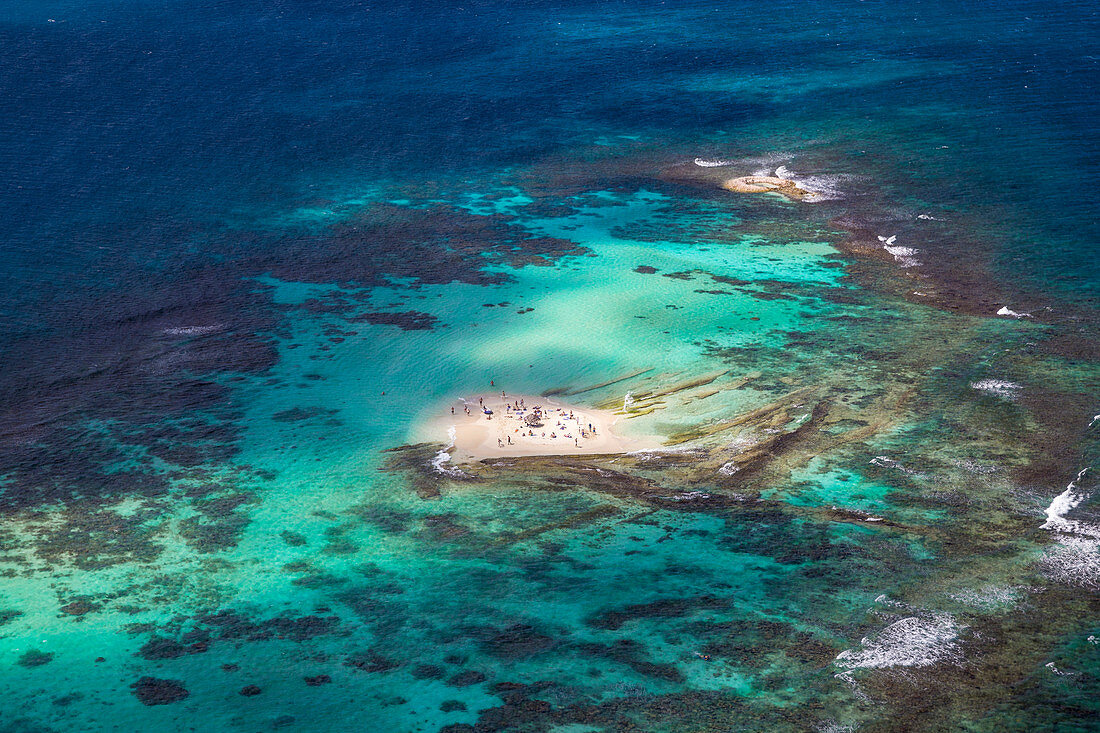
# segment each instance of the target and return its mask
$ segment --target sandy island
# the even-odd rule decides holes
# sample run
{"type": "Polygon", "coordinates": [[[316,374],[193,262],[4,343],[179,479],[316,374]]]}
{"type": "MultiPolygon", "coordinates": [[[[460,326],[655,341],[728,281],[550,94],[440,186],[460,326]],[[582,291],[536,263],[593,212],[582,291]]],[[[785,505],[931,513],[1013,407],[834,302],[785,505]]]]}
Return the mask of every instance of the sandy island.
{"type": "Polygon", "coordinates": [[[609,454],[657,448],[660,441],[624,437],[615,433],[614,426],[619,417],[609,411],[572,405],[539,396],[495,393],[490,395],[484,394],[455,402],[439,420],[439,434],[453,437],[452,459],[456,462],[494,457],[552,455],[609,454]]]}
{"type": "Polygon", "coordinates": [[[777,193],[795,201],[802,201],[812,193],[799,187],[794,181],[774,176],[743,176],[724,181],[721,187],[727,190],[740,193],[777,193]]]}

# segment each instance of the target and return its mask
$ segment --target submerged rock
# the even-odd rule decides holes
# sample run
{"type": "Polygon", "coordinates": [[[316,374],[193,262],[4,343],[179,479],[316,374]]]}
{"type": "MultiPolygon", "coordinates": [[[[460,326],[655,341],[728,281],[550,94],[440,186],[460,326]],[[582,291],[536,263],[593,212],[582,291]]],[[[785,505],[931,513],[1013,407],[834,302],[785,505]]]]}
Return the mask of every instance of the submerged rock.
{"type": "Polygon", "coordinates": [[[131,685],[137,698],[145,705],[149,706],[174,703],[187,698],[190,693],[179,681],[149,677],[142,677],[135,683],[131,685]]]}
{"type": "Polygon", "coordinates": [[[37,650],[29,650],[21,655],[17,662],[21,666],[27,668],[32,668],[44,665],[50,662],[54,658],[54,654],[37,650]]]}

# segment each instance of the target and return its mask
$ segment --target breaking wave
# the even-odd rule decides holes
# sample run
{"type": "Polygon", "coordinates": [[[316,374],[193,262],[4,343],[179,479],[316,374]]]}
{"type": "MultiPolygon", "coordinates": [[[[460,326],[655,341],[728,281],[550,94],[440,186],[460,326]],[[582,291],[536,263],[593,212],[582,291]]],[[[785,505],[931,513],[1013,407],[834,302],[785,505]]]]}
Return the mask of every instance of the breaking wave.
{"type": "Polygon", "coordinates": [[[971,383],[970,387],[976,390],[1008,399],[1013,399],[1016,395],[1018,390],[1022,389],[1022,385],[1010,381],[994,379],[986,379],[976,381],[971,383]]]}
{"type": "Polygon", "coordinates": [[[204,335],[217,332],[224,328],[223,324],[216,324],[207,326],[188,326],[172,327],[164,329],[163,334],[174,336],[193,336],[204,335]]]}
{"type": "Polygon", "coordinates": [[[834,661],[834,665],[842,670],[837,676],[846,677],[856,670],[867,669],[928,667],[943,662],[961,662],[961,652],[958,642],[959,633],[963,629],[949,613],[934,613],[927,617],[910,616],[890,624],[876,634],[862,639],[859,647],[841,652],[834,661]]]}
{"type": "Polygon", "coordinates": [[[465,473],[459,469],[455,468],[448,468],[445,464],[449,462],[451,458],[450,451],[454,448],[457,436],[457,431],[456,426],[451,425],[448,430],[449,443],[437,453],[430,463],[433,469],[440,474],[453,477],[466,477],[465,473]]]}
{"type": "Polygon", "coordinates": [[[919,266],[921,263],[915,257],[918,253],[917,249],[894,244],[898,235],[893,235],[889,237],[878,236],[878,240],[883,244],[883,248],[904,268],[919,266]]]}
{"type": "Polygon", "coordinates": [[[1057,543],[1047,551],[1040,565],[1049,577],[1069,585],[1100,590],[1100,526],[1087,522],[1069,519],[1067,515],[1091,497],[1092,492],[1080,487],[1080,483],[1091,470],[1087,467],[1080,471],[1063,492],[1054,498],[1045,511],[1046,519],[1041,528],[1056,533],[1057,543]]]}

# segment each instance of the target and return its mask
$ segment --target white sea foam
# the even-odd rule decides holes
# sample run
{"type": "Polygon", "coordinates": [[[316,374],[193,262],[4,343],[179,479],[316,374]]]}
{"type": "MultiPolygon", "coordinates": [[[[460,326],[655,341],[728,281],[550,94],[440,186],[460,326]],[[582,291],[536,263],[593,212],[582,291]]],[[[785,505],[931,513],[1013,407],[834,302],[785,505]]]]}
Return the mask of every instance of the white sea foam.
{"type": "Polygon", "coordinates": [[[741,159],[740,162],[745,165],[768,166],[762,170],[765,172],[756,175],[770,175],[777,165],[780,165],[790,161],[794,156],[791,152],[773,151],[764,154],[741,159]]]}
{"type": "Polygon", "coordinates": [[[881,594],[875,598],[875,603],[877,603],[890,608],[898,609],[901,611],[908,613],[915,613],[919,610],[907,603],[890,598],[887,594],[881,594]]]}
{"type": "Polygon", "coordinates": [[[909,247],[897,246],[883,246],[902,267],[912,267],[921,265],[919,260],[915,259],[918,250],[909,247]]]}
{"type": "Polygon", "coordinates": [[[841,175],[818,174],[799,176],[796,180],[797,184],[812,194],[805,200],[813,202],[844,199],[845,195],[842,184],[847,178],[841,175]]]}
{"type": "Polygon", "coordinates": [[[204,335],[217,332],[224,328],[224,324],[216,324],[205,326],[188,326],[172,327],[164,329],[163,334],[175,336],[193,336],[204,335]]]}
{"type": "Polygon", "coordinates": [[[1088,428],[1091,428],[1099,422],[1100,422],[1100,414],[1098,414],[1093,417],[1088,426],[1088,428]]]}
{"type": "Polygon", "coordinates": [[[694,164],[700,167],[710,168],[715,167],[722,167],[732,165],[732,161],[717,159],[712,160],[696,157],[694,160],[694,164]]]}
{"type": "Polygon", "coordinates": [[[740,467],[736,465],[732,460],[722,465],[717,472],[722,475],[727,476],[731,476],[740,470],[740,467]]]}
{"type": "Polygon", "coordinates": [[[917,215],[917,219],[923,220],[938,221],[943,221],[943,219],[932,216],[928,214],[922,214],[917,215]]]}
{"type": "Polygon", "coordinates": [[[878,239],[883,245],[885,250],[894,257],[895,261],[904,268],[918,266],[921,264],[915,257],[918,253],[917,249],[894,244],[898,235],[892,235],[889,237],[884,237],[880,235],[878,239]]]}
{"type": "Polygon", "coordinates": [[[450,451],[454,447],[457,436],[457,431],[456,426],[451,425],[448,429],[448,433],[449,441],[448,445],[439,451],[430,463],[434,470],[439,473],[447,476],[456,477],[465,477],[468,475],[459,469],[446,467],[445,464],[449,462],[451,458],[450,451]]]}
{"type": "MultiPolygon", "coordinates": [[[[840,184],[843,179],[841,175],[816,174],[805,174],[792,171],[785,165],[781,165],[774,169],[774,177],[794,182],[801,189],[808,194],[801,200],[812,203],[829,200],[840,199],[844,197],[840,184]]],[[[754,175],[769,176],[769,172],[766,169],[754,175]]]]}
{"type": "Polygon", "coordinates": [[[979,589],[965,589],[948,595],[952,599],[969,606],[986,611],[992,611],[998,608],[1014,606],[1027,588],[1023,586],[986,586],[979,589]]]}
{"type": "Polygon", "coordinates": [[[1031,317],[1031,313],[1018,312],[1011,310],[1006,306],[1002,306],[996,313],[996,315],[1004,316],[1008,316],[1019,319],[1020,318],[1031,317]]]}
{"type": "Polygon", "coordinates": [[[910,616],[890,624],[876,634],[862,639],[859,647],[841,652],[834,661],[834,665],[843,670],[836,676],[850,679],[849,674],[860,669],[870,669],[927,667],[944,662],[961,662],[961,652],[957,639],[962,628],[950,614],[935,613],[924,617],[910,616]]]}
{"type": "Polygon", "coordinates": [[[824,721],[819,723],[815,729],[819,733],[853,733],[857,729],[853,726],[840,724],[834,721],[824,721]]]}
{"type": "Polygon", "coordinates": [[[924,474],[906,467],[898,461],[885,456],[877,456],[868,463],[881,467],[893,469],[915,477],[923,477],[924,474]]]}
{"type": "MultiPolygon", "coordinates": [[[[846,514],[857,516],[866,522],[878,522],[885,521],[884,518],[874,516],[862,510],[851,508],[842,508],[835,505],[831,505],[831,509],[837,512],[842,512],[846,514]]],[[[883,600],[886,596],[880,596],[878,600],[883,600]]]]}
{"type": "Polygon", "coordinates": [[[659,459],[669,454],[685,454],[700,453],[705,452],[700,449],[695,447],[679,447],[675,448],[644,449],[629,451],[624,454],[629,456],[638,457],[644,460],[653,459],[659,459]]]}
{"type": "Polygon", "coordinates": [[[997,466],[984,465],[971,459],[953,460],[954,465],[970,472],[985,475],[993,473],[999,470],[997,466]]]}
{"type": "Polygon", "coordinates": [[[1041,528],[1058,532],[1100,539],[1100,526],[1074,520],[1067,519],[1067,515],[1074,509],[1091,496],[1091,492],[1081,489],[1078,484],[1088,472],[1090,468],[1085,468],[1080,471],[1074,480],[1070,482],[1065,490],[1051,501],[1045,512],[1047,519],[1041,528]]]}
{"type": "Polygon", "coordinates": [[[1061,537],[1058,543],[1049,549],[1040,564],[1047,576],[1054,580],[1073,586],[1096,590],[1100,590],[1100,540],[1068,535],[1061,537]]]}
{"type": "Polygon", "coordinates": [[[1091,492],[1081,488],[1080,483],[1090,470],[1086,467],[1080,471],[1063,492],[1053,499],[1045,511],[1046,521],[1041,528],[1057,533],[1057,544],[1047,550],[1041,565],[1049,576],[1066,584],[1093,589],[1100,589],[1100,525],[1069,519],[1068,515],[1082,503],[1091,497],[1091,492]]]}
{"type": "Polygon", "coordinates": [[[758,442],[754,437],[741,435],[728,442],[727,447],[742,452],[746,451],[756,446],[758,442]]]}
{"type": "Polygon", "coordinates": [[[1051,670],[1055,674],[1061,676],[1066,676],[1072,674],[1063,671],[1057,668],[1053,662],[1049,662],[1044,666],[1051,670]]]}
{"type": "Polygon", "coordinates": [[[995,379],[984,379],[970,383],[971,388],[1008,399],[1014,399],[1018,390],[1022,389],[1022,386],[1016,383],[1008,381],[995,379]]]}
{"type": "Polygon", "coordinates": [[[693,501],[710,498],[712,495],[699,491],[689,491],[669,497],[664,497],[670,500],[676,502],[693,501]]]}

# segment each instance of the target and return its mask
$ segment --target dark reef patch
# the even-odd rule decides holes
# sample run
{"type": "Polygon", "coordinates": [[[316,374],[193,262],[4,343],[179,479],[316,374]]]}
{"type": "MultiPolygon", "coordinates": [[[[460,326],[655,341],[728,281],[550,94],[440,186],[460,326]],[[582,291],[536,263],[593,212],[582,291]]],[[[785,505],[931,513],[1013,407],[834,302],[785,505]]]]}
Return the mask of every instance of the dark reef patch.
{"type": "Polygon", "coordinates": [[[175,703],[188,697],[190,693],[180,681],[150,677],[146,676],[141,678],[135,683],[131,685],[135,695],[143,704],[149,706],[175,703]]]}
{"type": "Polygon", "coordinates": [[[339,621],[338,616],[326,616],[308,615],[297,617],[282,615],[260,621],[254,621],[233,611],[223,610],[215,614],[197,617],[197,621],[217,630],[216,638],[255,641],[275,639],[284,639],[300,642],[337,632],[339,621]]]}
{"type": "Polygon", "coordinates": [[[624,665],[641,675],[671,683],[682,683],[685,678],[678,668],[671,664],[656,663],[645,658],[643,645],[632,639],[621,639],[609,644],[587,643],[578,644],[576,648],[587,654],[603,657],[616,663],[624,665]]]}
{"type": "MultiPolygon", "coordinates": [[[[297,617],[283,615],[261,620],[254,620],[232,610],[221,610],[216,613],[178,618],[160,628],[161,635],[153,636],[138,650],[137,655],[150,660],[167,660],[208,651],[213,644],[226,641],[249,642],[265,641],[277,639],[304,642],[319,636],[335,634],[339,629],[339,617],[308,615],[297,617]]],[[[151,625],[128,629],[132,633],[147,633],[155,628],[151,625]]]]}
{"type": "Polygon", "coordinates": [[[271,419],[277,422],[298,422],[312,419],[320,417],[329,417],[339,412],[337,409],[331,409],[318,406],[313,406],[309,407],[298,407],[292,408],[275,413],[271,419]]]}
{"type": "Polygon", "coordinates": [[[238,512],[231,512],[215,519],[204,517],[192,517],[182,520],[178,526],[179,534],[190,547],[199,552],[208,553],[224,551],[236,547],[244,530],[251,520],[245,515],[238,512]]]}
{"type": "Polygon", "coordinates": [[[448,686],[461,688],[471,686],[485,681],[487,677],[484,673],[476,670],[467,670],[457,673],[446,680],[448,686]]]}
{"type": "Polygon", "coordinates": [[[280,279],[316,283],[348,283],[360,286],[384,285],[391,279],[409,279],[428,284],[443,284],[456,281],[474,284],[501,282],[507,276],[482,270],[488,264],[502,264],[514,267],[551,264],[563,257],[588,254],[588,250],[568,240],[535,236],[505,215],[476,215],[456,207],[437,205],[427,208],[415,208],[377,203],[358,220],[339,224],[321,233],[258,238],[264,249],[281,253],[279,257],[262,258],[262,266],[280,279]]]}
{"type": "Polygon", "coordinates": [[[280,532],[280,537],[288,546],[295,547],[305,546],[307,543],[305,536],[297,532],[289,530],[284,530],[280,532]]]}
{"type": "Polygon", "coordinates": [[[417,664],[412,671],[412,676],[416,679],[440,679],[445,675],[445,670],[441,667],[435,665],[417,664]]]}
{"type": "Polygon", "coordinates": [[[461,538],[471,534],[470,528],[460,523],[458,514],[429,515],[423,518],[426,530],[425,534],[429,536],[436,541],[447,541],[461,538]]]}
{"type": "Polygon", "coordinates": [[[359,314],[348,319],[351,322],[363,322],[375,325],[394,325],[406,331],[419,330],[431,330],[435,328],[438,322],[438,318],[428,313],[413,310],[404,312],[368,312],[359,314]]]}
{"type": "Polygon", "coordinates": [[[516,624],[499,632],[482,642],[482,649],[488,653],[499,658],[508,659],[516,659],[525,658],[549,650],[555,646],[554,639],[537,631],[533,626],[525,624],[516,624]]]}
{"type": "Polygon", "coordinates": [[[55,655],[49,652],[44,652],[32,649],[27,651],[20,656],[16,663],[25,668],[35,668],[47,664],[52,661],[55,655]]]}
{"type": "Polygon", "coordinates": [[[373,650],[349,655],[343,665],[365,672],[371,673],[388,671],[399,667],[400,663],[388,658],[373,650]]]}
{"type": "Polygon", "coordinates": [[[726,276],[710,274],[712,280],[716,282],[733,286],[743,286],[752,284],[751,281],[726,276]]]}
{"type": "Polygon", "coordinates": [[[589,618],[586,622],[589,627],[610,630],[617,630],[627,621],[638,618],[673,618],[686,616],[700,610],[726,610],[729,606],[729,601],[714,596],[706,595],[692,598],[672,599],[664,599],[648,603],[630,605],[619,610],[605,611],[589,618]]]}
{"type": "Polygon", "coordinates": [[[198,641],[192,644],[184,644],[176,640],[160,637],[153,637],[138,650],[137,654],[148,660],[155,660],[174,659],[185,655],[206,652],[210,646],[205,641],[198,641]]]}

